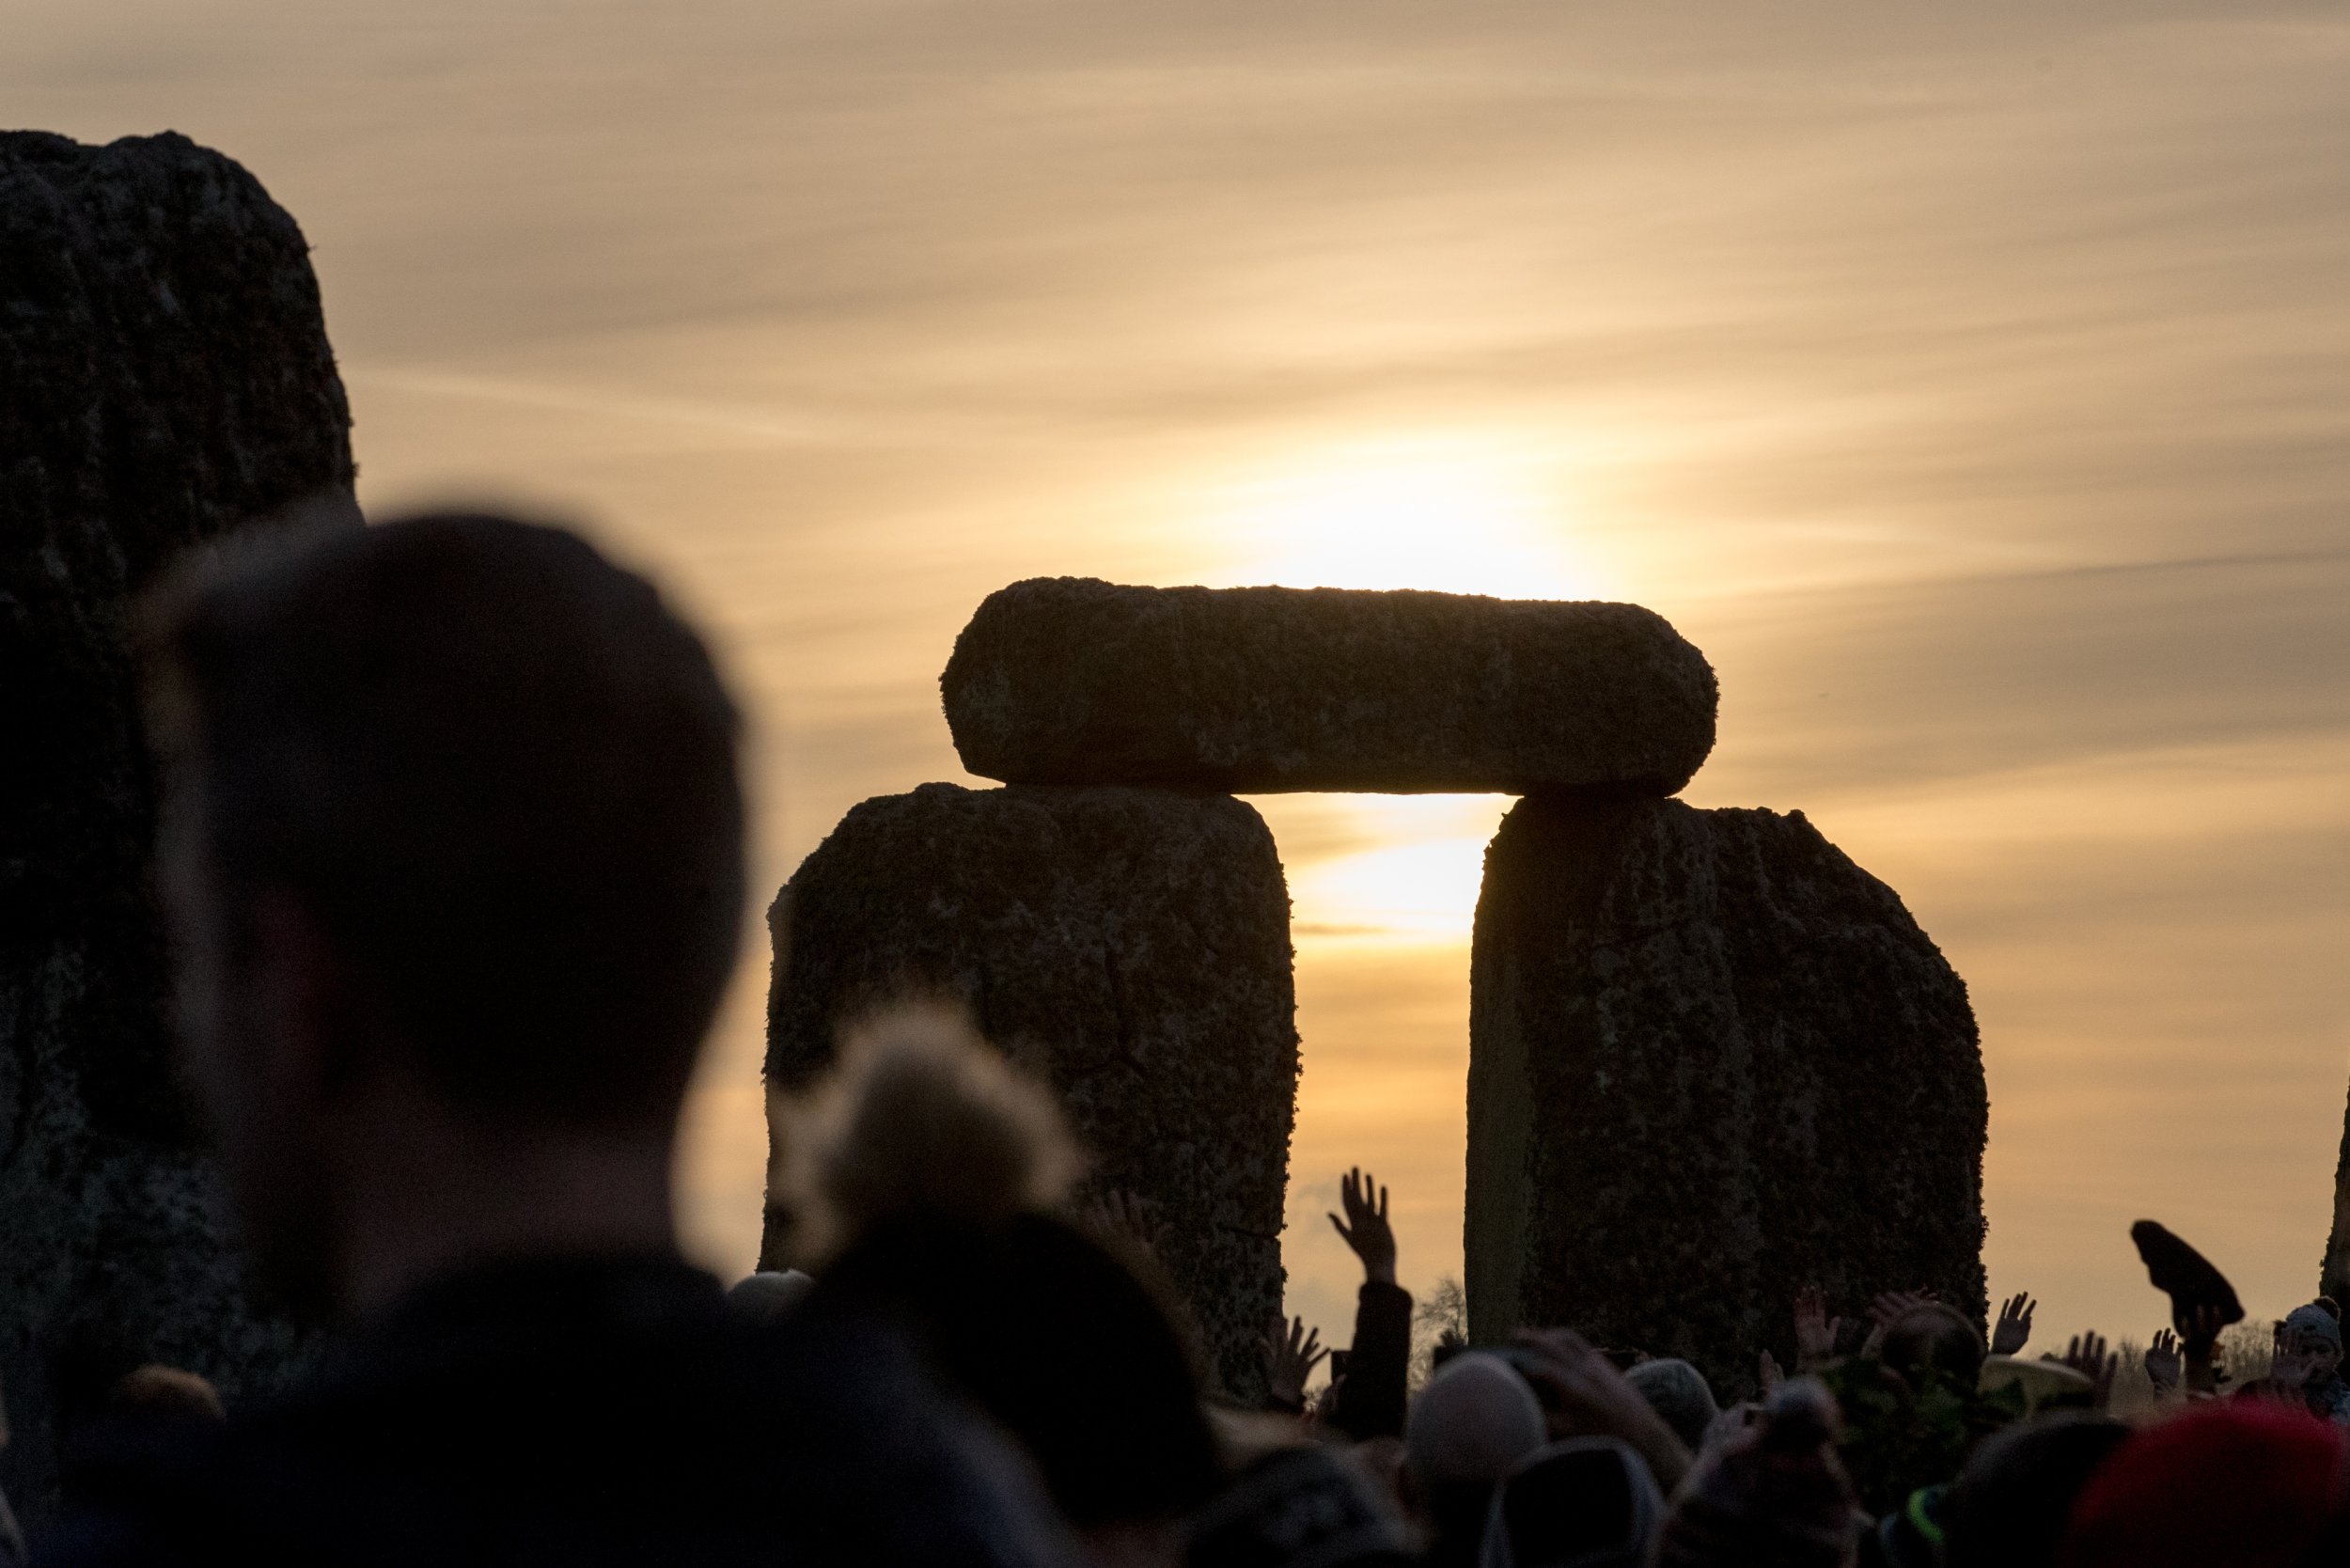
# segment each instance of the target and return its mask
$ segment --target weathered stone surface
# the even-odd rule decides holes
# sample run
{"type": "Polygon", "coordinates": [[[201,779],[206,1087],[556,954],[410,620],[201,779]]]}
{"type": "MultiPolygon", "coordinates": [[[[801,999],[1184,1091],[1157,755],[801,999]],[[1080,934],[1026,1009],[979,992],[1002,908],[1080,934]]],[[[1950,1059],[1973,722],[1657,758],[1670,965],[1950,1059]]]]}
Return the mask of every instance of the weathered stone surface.
{"type": "Polygon", "coordinates": [[[1889,888],[1858,868],[1797,813],[1697,809],[1676,802],[1583,802],[1532,797],[1512,810],[1488,851],[1474,946],[1465,1281],[1473,1338],[1493,1338],[1520,1324],[1570,1324],[1603,1342],[1690,1358],[1725,1392],[1752,1388],[1755,1351],[1767,1345],[1791,1365],[1790,1299],[1809,1283],[1827,1291],[1832,1311],[1854,1315],[1879,1291],[1924,1287],[1980,1321],[1985,1309],[1980,1170],[1988,1110],[1978,1037],[1964,984],[1889,888]]]}
{"type": "Polygon", "coordinates": [[[2350,1305],[2350,1112],[2346,1112],[2344,1132],[2338,1157],[2334,1216],[2321,1269],[2319,1294],[2332,1297],[2336,1302],[2350,1305]]]}
{"type": "Polygon", "coordinates": [[[39,1520],[51,1502],[60,1418],[68,1407],[139,1360],[159,1359],[204,1371],[232,1391],[271,1375],[293,1344],[289,1329],[249,1312],[166,1070],[163,946],[148,886],[152,807],[124,627],[135,594],[177,553],[254,519],[301,509],[355,517],[347,414],[301,232],[244,169],[174,134],[86,148],[58,136],[0,133],[0,1374],[15,1435],[0,1475],[19,1508],[39,1520]]]}
{"type": "MultiPolygon", "coordinates": [[[[798,870],[770,913],[776,950],[767,1070],[771,1088],[797,1090],[831,1059],[837,1027],[869,1007],[908,996],[963,1001],[985,1035],[1056,1089],[1088,1151],[1095,1187],[1126,1189],[1157,1204],[1166,1228],[1159,1257],[1191,1309],[1214,1372],[1235,1395],[1261,1387],[1255,1340],[1281,1302],[1280,1231],[1298,1062],[1286,887],[1271,835],[1253,808],[1227,797],[1126,789],[1012,788],[982,791],[935,784],[858,805],[798,870]]],[[[778,1229],[771,1217],[765,1267],[782,1263],[778,1229]]]]}
{"type": "Polygon", "coordinates": [[[1688,782],[1715,740],[1716,682],[1702,655],[1656,614],[1633,604],[1519,601],[1415,591],[1120,587],[1086,578],[1026,580],[988,597],[960,636],[942,681],[948,717],[963,763],[979,776],[1023,783],[1159,785],[1253,792],[1297,791],[1520,792],[1587,786],[1667,795],[1688,782]]]}

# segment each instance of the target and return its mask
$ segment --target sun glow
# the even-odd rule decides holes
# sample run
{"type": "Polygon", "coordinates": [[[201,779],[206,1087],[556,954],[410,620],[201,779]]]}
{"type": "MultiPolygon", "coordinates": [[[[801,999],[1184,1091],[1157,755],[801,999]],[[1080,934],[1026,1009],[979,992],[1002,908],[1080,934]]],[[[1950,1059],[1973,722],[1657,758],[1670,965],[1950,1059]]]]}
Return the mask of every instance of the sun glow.
{"type": "Polygon", "coordinates": [[[1204,508],[1209,525],[1224,541],[1217,583],[1368,588],[1416,588],[1534,598],[1592,598],[1595,586],[1566,546],[1569,530],[1559,510],[1555,481],[1529,450],[1495,438],[1419,436],[1357,443],[1267,468],[1221,487],[1204,508]]]}
{"type": "Polygon", "coordinates": [[[1482,855],[1510,799],[1486,795],[1257,797],[1256,801],[1280,841],[1309,846],[1337,837],[1344,847],[1301,854],[1284,850],[1293,909],[1292,931],[1300,947],[1328,944],[1401,943],[1418,947],[1465,944],[1471,933],[1482,869],[1482,855]]]}

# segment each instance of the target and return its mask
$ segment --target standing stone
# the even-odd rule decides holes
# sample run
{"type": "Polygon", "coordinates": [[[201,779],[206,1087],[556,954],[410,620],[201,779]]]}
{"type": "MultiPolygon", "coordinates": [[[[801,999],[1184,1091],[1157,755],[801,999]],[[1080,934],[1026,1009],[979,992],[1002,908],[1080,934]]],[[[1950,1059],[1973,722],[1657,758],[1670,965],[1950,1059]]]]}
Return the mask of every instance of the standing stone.
{"type": "MultiPolygon", "coordinates": [[[[1012,788],[980,791],[936,783],[856,806],[799,869],[770,912],[776,949],[766,1076],[773,1090],[797,1090],[830,1062],[840,1025],[890,999],[944,997],[966,1004],[981,1032],[1056,1090],[1089,1156],[1095,1189],[1122,1188],[1155,1203],[1166,1227],[1159,1258],[1193,1315],[1214,1372],[1232,1394],[1250,1398],[1262,1388],[1257,1339],[1283,1301],[1279,1243],[1298,1063],[1285,881],[1270,833],[1253,808],[1228,797],[1122,789],[1012,788]]],[[[782,1229],[771,1212],[762,1267],[781,1263],[782,1229]]]]}
{"type": "Polygon", "coordinates": [[[2319,1294],[2350,1306],[2350,1112],[2346,1112],[2344,1134],[2338,1157],[2333,1221],[2321,1271],[2319,1294]]]}
{"type": "Polygon", "coordinates": [[[974,774],[1017,783],[1152,785],[1248,792],[1301,791],[1514,792],[1590,787],[1662,796],[1682,788],[1703,761],[1714,742],[1717,686],[1704,657],[1653,612],[1633,604],[1506,600],[1420,591],[1121,587],[1089,579],[1026,580],[988,597],[960,636],[942,681],[948,718],[961,760],[974,774]]]}
{"type": "Polygon", "coordinates": [[[1725,1392],[1752,1388],[1755,1352],[1767,1346],[1791,1366],[1790,1302],[1797,1290],[1817,1283],[1837,1313],[1857,1314],[1877,1291],[1926,1287],[1980,1322],[1985,1309],[1981,1177],[1988,1099],[1965,985],[1891,891],[1826,841],[1800,813],[1698,809],[1677,802],[1528,798],[1512,810],[1488,851],[1473,957],[1465,1287],[1473,1339],[1493,1339],[1520,1325],[1570,1324],[1599,1342],[1690,1358],[1725,1392]]]}
{"type": "Polygon", "coordinates": [[[268,1378],[292,1349],[291,1331],[249,1309],[166,1065],[164,948],[148,882],[153,804],[125,629],[136,595],[176,554],[261,516],[316,512],[355,519],[347,413],[301,231],[241,166],[171,133],[90,149],[53,134],[0,133],[0,1378],[13,1432],[0,1481],[31,1523],[52,1508],[60,1420],[139,1361],[163,1360],[211,1374],[231,1393],[268,1378]]]}

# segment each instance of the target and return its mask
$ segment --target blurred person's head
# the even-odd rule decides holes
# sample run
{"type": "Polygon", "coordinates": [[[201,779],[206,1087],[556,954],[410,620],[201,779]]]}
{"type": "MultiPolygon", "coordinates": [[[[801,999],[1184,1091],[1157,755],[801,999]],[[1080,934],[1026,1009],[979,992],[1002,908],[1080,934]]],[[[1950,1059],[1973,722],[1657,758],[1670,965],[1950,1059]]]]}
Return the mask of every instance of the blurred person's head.
{"type": "Polygon", "coordinates": [[[2076,1503],[2056,1560],[2060,1568],[2178,1568],[2225,1562],[2232,1568],[2289,1568],[2305,1560],[2345,1506],[2344,1432],[2299,1408],[2268,1403],[2210,1403],[2131,1435],[2092,1476],[2076,1503]]]}
{"type": "Polygon", "coordinates": [[[652,588],[568,532],[486,515],[434,515],[354,530],[281,536],[198,565],[151,606],[147,628],[154,737],[164,766],[163,885],[179,968],[182,1072],[213,1132],[263,1274],[296,1304],[356,1309],[467,1256],[546,1246],[666,1242],[668,1156],[689,1073],[734,960],[744,878],[736,713],[702,645],[652,588]]]}
{"type": "Polygon", "coordinates": [[[2126,1441],[2132,1429],[2119,1420],[2084,1411],[2055,1414],[2007,1428],[1982,1442],[1945,1495],[1940,1515],[1948,1568],[2045,1568],[2054,1563],[2071,1510],[2093,1475],[2126,1441]]]}
{"type": "Polygon", "coordinates": [[[1988,1353],[1982,1334],[1968,1319],[1944,1303],[1927,1302],[1907,1309],[1888,1325],[1878,1352],[1883,1364],[1913,1381],[1929,1371],[1942,1375],[1960,1388],[1975,1388],[1988,1353]]]}
{"type": "Polygon", "coordinates": [[[1784,1568],[1844,1568],[1856,1561],[1865,1516],[1859,1513],[1851,1481],[1835,1450],[1841,1422],[1835,1400],[1815,1378],[1790,1379],[1771,1392],[1758,1418],[1711,1443],[1681,1487],[1668,1513],[1655,1560],[1661,1568],[1727,1568],[1749,1564],[1784,1568]]]}
{"type": "Polygon", "coordinates": [[[104,1415],[111,1420],[147,1423],[219,1422],[227,1419],[224,1404],[212,1383],[196,1372],[152,1362],[137,1368],[117,1380],[108,1391],[104,1403],[104,1415]]]}
{"type": "Polygon", "coordinates": [[[1249,1462],[1190,1522],[1185,1558],[1190,1568],[1401,1568],[1411,1560],[1404,1530],[1391,1495],[1355,1452],[1330,1445],[1291,1444],[1249,1462]]]}
{"type": "Polygon", "coordinates": [[[798,1105],[783,1106],[789,1154],[784,1178],[803,1255],[825,1260],[807,1310],[889,1314],[904,1325],[943,1374],[1026,1449],[1059,1509],[1098,1560],[1165,1560],[1182,1551],[1182,1520],[1209,1497],[1220,1479],[1216,1441],[1202,1409],[1196,1367],[1152,1264],[1062,1217],[1080,1162],[1057,1103],[948,1010],[916,1006],[886,1012],[851,1031],[835,1072],[798,1105]]]}
{"type": "Polygon", "coordinates": [[[1483,1533],[1495,1486],[1518,1462],[1544,1445],[1548,1432],[1541,1404],[1526,1380],[1502,1357],[1482,1352],[1465,1352],[1449,1359],[1412,1401],[1406,1419],[1404,1474],[1412,1499],[1433,1535],[1435,1558],[1440,1561],[1474,1561],[1483,1533]]]}
{"type": "Polygon", "coordinates": [[[1648,1561],[1661,1521],[1664,1503],[1646,1463],[1622,1441],[1607,1437],[1579,1437],[1550,1445],[1523,1459],[1496,1489],[1480,1551],[1480,1568],[1634,1568],[1648,1561]]]}
{"type": "Polygon", "coordinates": [[[2338,1312],[2329,1299],[2297,1308],[2283,1320],[2279,1337],[2284,1350],[2304,1359],[2310,1365],[2311,1381],[2327,1381],[2340,1371],[2343,1354],[2342,1328],[2338,1312]]]}
{"type": "Polygon", "coordinates": [[[1710,1386],[1694,1365],[1678,1358],[1658,1358],[1634,1364],[1625,1373],[1626,1378],[1694,1454],[1700,1449],[1720,1410],[1710,1386]]]}

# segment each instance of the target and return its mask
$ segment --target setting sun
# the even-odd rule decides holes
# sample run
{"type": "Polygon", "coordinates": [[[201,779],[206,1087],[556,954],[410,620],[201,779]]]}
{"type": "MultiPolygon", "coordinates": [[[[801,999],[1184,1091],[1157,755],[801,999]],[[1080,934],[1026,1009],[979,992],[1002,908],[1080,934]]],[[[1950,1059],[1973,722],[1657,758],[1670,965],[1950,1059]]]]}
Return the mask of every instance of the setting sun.
{"type": "Polygon", "coordinates": [[[1569,530],[1559,510],[1557,476],[1543,471],[1532,455],[1496,437],[1411,436],[1344,445],[1235,480],[1208,498],[1204,532],[1220,542],[1226,562],[1213,579],[1218,585],[1262,584],[1357,588],[1415,588],[1531,598],[1590,598],[1601,595],[1567,545],[1569,530]]]}

